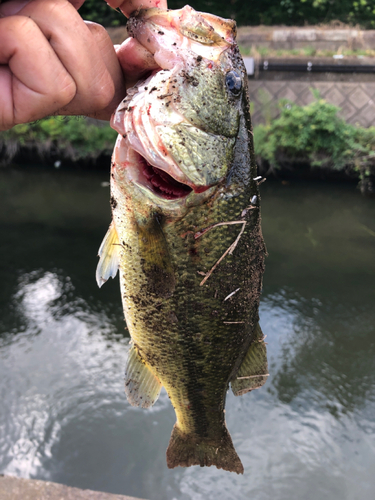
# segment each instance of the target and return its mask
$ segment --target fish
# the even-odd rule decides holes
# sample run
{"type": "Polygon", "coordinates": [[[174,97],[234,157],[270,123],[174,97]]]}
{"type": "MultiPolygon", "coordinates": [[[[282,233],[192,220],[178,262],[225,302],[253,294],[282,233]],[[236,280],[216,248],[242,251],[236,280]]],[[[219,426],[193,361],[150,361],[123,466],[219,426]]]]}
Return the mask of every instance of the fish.
{"type": "Polygon", "coordinates": [[[229,385],[235,395],[241,395],[263,385],[268,377],[266,348],[258,314],[266,250],[261,229],[259,182],[255,165],[246,70],[236,42],[236,23],[186,6],[180,10],[146,9],[137,11],[128,21],[128,33],[153,55],[158,68],[129,90],[112,117],[111,125],[119,133],[111,163],[111,195],[112,221],[100,247],[96,277],[99,287],[119,271],[121,294],[125,318],[131,339],[125,374],[125,393],[131,405],[150,408],[155,402],[164,386],[177,416],[166,453],[167,467],[212,466],[241,474],[244,470],[225,423],[225,402],[229,385]]]}

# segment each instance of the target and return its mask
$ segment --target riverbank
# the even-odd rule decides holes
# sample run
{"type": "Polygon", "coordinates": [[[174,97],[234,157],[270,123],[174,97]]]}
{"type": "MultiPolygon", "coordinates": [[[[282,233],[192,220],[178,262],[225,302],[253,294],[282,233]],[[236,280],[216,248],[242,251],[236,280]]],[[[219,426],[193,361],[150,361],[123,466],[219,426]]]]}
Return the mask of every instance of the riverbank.
{"type": "Polygon", "coordinates": [[[0,496],[1,500],[142,500],[132,497],[89,490],[87,489],[83,490],[78,488],[70,487],[61,484],[38,480],[18,478],[11,476],[0,476],[0,496]]]}
{"type": "MultiPolygon", "coordinates": [[[[272,116],[266,104],[264,108],[264,122],[254,126],[255,152],[260,174],[267,176],[272,175],[282,178],[323,178],[333,180],[351,180],[358,183],[362,194],[375,195],[375,127],[366,128],[349,124],[339,116],[340,108],[322,99],[317,91],[311,91],[314,100],[307,105],[301,106],[286,99],[280,99],[277,105],[277,117],[272,116]]],[[[0,133],[0,165],[43,163],[59,168],[63,166],[73,166],[81,168],[109,169],[110,158],[117,135],[110,127],[108,123],[81,117],[50,117],[33,123],[19,125],[6,132],[0,133]]]]}

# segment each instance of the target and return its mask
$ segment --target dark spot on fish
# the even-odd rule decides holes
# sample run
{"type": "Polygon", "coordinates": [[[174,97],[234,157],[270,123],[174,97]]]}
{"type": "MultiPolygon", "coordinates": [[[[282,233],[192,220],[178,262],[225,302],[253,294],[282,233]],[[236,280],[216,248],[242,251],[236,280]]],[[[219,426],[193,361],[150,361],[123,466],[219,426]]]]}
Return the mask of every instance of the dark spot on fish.
{"type": "Polygon", "coordinates": [[[158,87],[153,87],[150,91],[150,93],[158,89],[156,88],[158,87]]]}
{"type": "Polygon", "coordinates": [[[176,46],[178,44],[174,43],[173,42],[172,46],[176,46]]]}
{"type": "Polygon", "coordinates": [[[125,140],[127,136],[127,134],[124,134],[122,136],[125,140]]]}
{"type": "Polygon", "coordinates": [[[158,96],[158,99],[163,99],[169,96],[173,96],[173,93],[169,93],[165,94],[158,96]]]}
{"type": "Polygon", "coordinates": [[[169,317],[170,322],[174,323],[178,323],[178,319],[175,313],[174,312],[170,312],[169,317]]]}
{"type": "Polygon", "coordinates": [[[113,210],[117,207],[117,203],[116,199],[112,196],[110,198],[110,203],[111,207],[113,210]]]}
{"type": "Polygon", "coordinates": [[[198,63],[202,61],[202,56],[200,55],[198,55],[197,59],[196,59],[198,63]]]}
{"type": "Polygon", "coordinates": [[[185,79],[186,83],[190,84],[194,86],[198,86],[199,84],[198,80],[193,76],[188,74],[185,70],[182,70],[181,72],[181,76],[185,79]]]}
{"type": "Polygon", "coordinates": [[[160,31],[158,31],[158,34],[163,35],[164,35],[164,32],[160,31]]]}

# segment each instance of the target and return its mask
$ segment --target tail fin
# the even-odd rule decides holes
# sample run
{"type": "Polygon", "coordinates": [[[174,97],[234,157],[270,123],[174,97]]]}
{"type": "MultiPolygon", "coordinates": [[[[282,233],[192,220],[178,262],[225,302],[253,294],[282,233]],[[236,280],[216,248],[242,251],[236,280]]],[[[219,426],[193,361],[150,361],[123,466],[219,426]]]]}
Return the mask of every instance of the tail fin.
{"type": "Polygon", "coordinates": [[[218,469],[222,469],[239,474],[243,474],[244,470],[242,463],[235,450],[229,433],[224,423],[222,435],[215,440],[211,438],[200,438],[193,434],[185,434],[180,431],[176,424],[174,425],[166,454],[168,468],[174,468],[178,466],[187,467],[194,465],[207,466],[215,465],[218,469]]]}

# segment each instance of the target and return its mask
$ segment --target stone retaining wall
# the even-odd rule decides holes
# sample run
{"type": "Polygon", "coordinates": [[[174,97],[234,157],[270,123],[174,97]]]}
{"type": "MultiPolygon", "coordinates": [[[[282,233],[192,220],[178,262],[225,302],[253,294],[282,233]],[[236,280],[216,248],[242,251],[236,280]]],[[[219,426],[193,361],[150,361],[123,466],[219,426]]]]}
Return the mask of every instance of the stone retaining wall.
{"type": "Polygon", "coordinates": [[[375,74],[371,81],[328,81],[314,80],[313,75],[308,79],[303,80],[294,76],[290,79],[276,80],[265,79],[261,77],[257,79],[249,77],[249,91],[252,104],[252,113],[253,125],[266,122],[266,117],[275,118],[280,113],[277,105],[279,99],[286,98],[300,105],[306,105],[315,100],[310,88],[314,88],[319,90],[321,97],[341,108],[340,116],[350,123],[366,127],[375,126],[375,74]]]}

